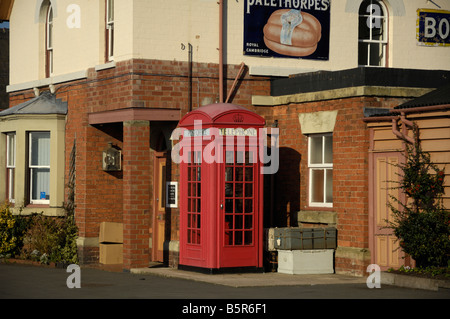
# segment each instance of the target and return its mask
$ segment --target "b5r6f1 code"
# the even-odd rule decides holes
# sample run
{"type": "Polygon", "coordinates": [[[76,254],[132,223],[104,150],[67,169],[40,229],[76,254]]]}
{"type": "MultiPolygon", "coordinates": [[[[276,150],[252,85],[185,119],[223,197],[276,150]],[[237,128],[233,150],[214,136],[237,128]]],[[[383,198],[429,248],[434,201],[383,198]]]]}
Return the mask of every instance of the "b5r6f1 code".
{"type": "Polygon", "coordinates": [[[265,314],[266,312],[266,304],[240,304],[234,303],[236,304],[227,304],[226,306],[226,310],[227,314],[265,314]]]}

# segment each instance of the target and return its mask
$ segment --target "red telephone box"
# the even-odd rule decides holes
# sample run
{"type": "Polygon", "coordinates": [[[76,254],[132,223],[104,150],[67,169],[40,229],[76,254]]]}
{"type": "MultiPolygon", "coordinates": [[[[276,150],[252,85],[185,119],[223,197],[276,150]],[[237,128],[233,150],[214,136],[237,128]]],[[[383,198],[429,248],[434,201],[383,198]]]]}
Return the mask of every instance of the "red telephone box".
{"type": "Polygon", "coordinates": [[[232,271],[262,271],[263,219],[263,179],[261,173],[262,162],[260,158],[260,135],[266,121],[257,114],[237,105],[220,103],[201,107],[187,114],[179,123],[182,136],[181,142],[177,146],[180,158],[180,238],[179,269],[198,270],[209,273],[232,271]]]}

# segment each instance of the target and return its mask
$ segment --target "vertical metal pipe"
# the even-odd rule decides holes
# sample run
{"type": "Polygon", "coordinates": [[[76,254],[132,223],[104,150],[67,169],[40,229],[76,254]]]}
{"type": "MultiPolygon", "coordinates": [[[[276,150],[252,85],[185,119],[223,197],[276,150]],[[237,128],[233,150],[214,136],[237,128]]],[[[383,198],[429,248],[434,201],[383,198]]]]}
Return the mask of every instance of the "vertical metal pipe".
{"type": "Polygon", "coordinates": [[[189,70],[188,78],[189,84],[188,82],[189,88],[189,93],[188,91],[189,97],[188,96],[189,102],[188,100],[189,108],[189,112],[192,111],[192,71],[193,57],[192,46],[189,42],[188,44],[188,66],[189,70]]]}
{"type": "Polygon", "coordinates": [[[223,0],[219,0],[219,103],[222,103],[224,100],[224,89],[223,68],[223,0]]]}

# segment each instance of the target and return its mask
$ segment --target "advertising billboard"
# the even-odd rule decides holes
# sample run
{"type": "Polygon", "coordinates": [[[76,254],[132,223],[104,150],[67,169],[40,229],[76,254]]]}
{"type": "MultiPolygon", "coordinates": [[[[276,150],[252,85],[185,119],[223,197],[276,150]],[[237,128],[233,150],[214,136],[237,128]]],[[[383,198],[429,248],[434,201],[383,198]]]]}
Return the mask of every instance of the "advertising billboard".
{"type": "Polygon", "coordinates": [[[450,46],[450,11],[439,10],[425,9],[417,9],[418,16],[416,25],[417,33],[416,31],[417,37],[418,45],[429,46],[450,46]]]}
{"type": "Polygon", "coordinates": [[[244,0],[244,55],[267,57],[273,57],[296,58],[320,60],[329,60],[330,10],[330,0],[244,0]]]}

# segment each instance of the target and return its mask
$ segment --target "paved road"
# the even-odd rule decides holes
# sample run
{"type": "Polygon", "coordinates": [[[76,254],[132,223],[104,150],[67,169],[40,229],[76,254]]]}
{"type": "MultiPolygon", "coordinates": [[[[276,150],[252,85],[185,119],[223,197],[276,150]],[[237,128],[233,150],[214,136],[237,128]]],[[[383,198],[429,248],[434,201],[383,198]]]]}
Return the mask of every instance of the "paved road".
{"type": "MultiPolygon", "coordinates": [[[[334,309],[335,304],[331,299],[340,300],[344,299],[349,300],[358,299],[362,302],[378,299],[390,300],[407,299],[438,299],[445,300],[439,305],[448,303],[445,299],[450,299],[450,291],[442,288],[438,292],[423,290],[402,288],[384,285],[379,289],[368,289],[365,283],[321,284],[247,287],[234,287],[217,284],[177,278],[170,278],[148,274],[138,274],[119,272],[110,272],[102,270],[89,268],[81,268],[81,288],[68,289],[66,281],[71,274],[64,269],[19,265],[0,264],[0,298],[4,301],[8,299],[81,300],[100,299],[116,300],[121,299],[138,299],[146,301],[145,307],[154,306],[163,306],[176,314],[182,314],[183,310],[196,312],[195,305],[207,303],[213,305],[222,305],[222,312],[226,311],[225,302],[270,303],[272,312],[276,306],[277,311],[297,309],[307,301],[308,306],[314,300],[322,300],[321,305],[329,305],[318,309],[322,312],[334,309]],[[329,299],[326,303],[322,299],[329,299]]],[[[220,313],[216,309],[215,318],[220,313]]]]}

